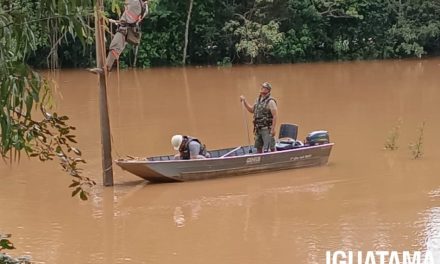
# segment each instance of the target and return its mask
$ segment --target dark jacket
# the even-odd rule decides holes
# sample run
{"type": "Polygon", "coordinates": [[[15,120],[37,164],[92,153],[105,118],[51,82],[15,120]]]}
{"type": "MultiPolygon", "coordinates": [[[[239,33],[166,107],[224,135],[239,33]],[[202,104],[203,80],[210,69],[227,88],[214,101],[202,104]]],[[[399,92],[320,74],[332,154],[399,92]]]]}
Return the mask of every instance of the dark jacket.
{"type": "Polygon", "coordinates": [[[199,155],[205,156],[206,154],[206,146],[200,142],[200,140],[196,138],[188,136],[183,136],[183,140],[180,146],[179,150],[181,159],[185,160],[189,160],[190,159],[190,155],[189,144],[193,141],[194,141],[200,144],[200,150],[199,155]]]}

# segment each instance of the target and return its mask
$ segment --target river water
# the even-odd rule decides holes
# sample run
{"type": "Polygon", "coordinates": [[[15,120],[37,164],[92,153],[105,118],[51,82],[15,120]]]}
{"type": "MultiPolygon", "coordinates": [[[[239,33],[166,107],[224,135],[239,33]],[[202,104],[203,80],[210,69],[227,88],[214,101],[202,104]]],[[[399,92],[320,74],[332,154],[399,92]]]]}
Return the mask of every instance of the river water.
{"type": "Polygon", "coordinates": [[[299,125],[299,138],[304,139],[309,131],[327,129],[335,145],[326,166],[188,183],[151,184],[114,166],[115,187],[102,187],[101,158],[97,77],[85,71],[64,70],[53,75],[58,87],[54,94],[57,111],[69,115],[85,159],[84,174],[98,181],[89,201],[84,202],[70,196],[70,178],[63,173],[56,162],[41,163],[24,157],[19,164],[0,163],[0,233],[13,233],[12,240],[18,249],[8,252],[13,255],[31,255],[35,263],[192,263],[230,264],[255,263],[326,263],[326,251],[425,251],[430,241],[440,237],[440,132],[438,104],[440,59],[422,60],[325,63],[256,66],[169,68],[124,71],[111,73],[108,94],[114,159],[127,155],[146,156],[174,153],[169,140],[173,134],[187,134],[199,137],[211,149],[244,145],[248,142],[245,120],[251,130],[251,115],[244,115],[238,98],[242,93],[252,102],[259,92],[259,85],[266,80],[272,83],[272,94],[278,101],[279,123],[295,123],[299,125]],[[397,151],[385,151],[384,146],[390,131],[401,119],[397,151]],[[417,141],[423,121],[423,158],[414,160],[408,145],[417,141]]]}

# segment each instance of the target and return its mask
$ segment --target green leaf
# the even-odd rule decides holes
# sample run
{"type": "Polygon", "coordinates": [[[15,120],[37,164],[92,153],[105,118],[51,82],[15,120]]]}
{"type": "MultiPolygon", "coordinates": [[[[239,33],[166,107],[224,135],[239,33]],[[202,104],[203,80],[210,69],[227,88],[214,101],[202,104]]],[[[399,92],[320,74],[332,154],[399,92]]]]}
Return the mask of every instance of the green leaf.
{"type": "Polygon", "coordinates": [[[0,250],[3,249],[15,249],[14,245],[7,239],[0,239],[0,250]]]}
{"type": "Polygon", "coordinates": [[[82,153],[81,152],[79,149],[73,147],[71,148],[73,152],[79,156],[81,156],[82,153]]]}
{"type": "Polygon", "coordinates": [[[74,143],[77,143],[77,141],[73,138],[77,137],[74,135],[67,135],[66,138],[70,141],[74,143]]]}
{"type": "Polygon", "coordinates": [[[73,181],[73,183],[69,185],[69,188],[75,187],[81,184],[79,183],[81,182],[73,181]]]}
{"type": "Polygon", "coordinates": [[[81,191],[80,194],[80,198],[84,201],[88,200],[87,194],[83,191],[81,191]]]}
{"type": "Polygon", "coordinates": [[[80,187],[78,187],[73,191],[71,196],[73,197],[79,193],[77,192],[79,192],[83,189],[80,187]]]}

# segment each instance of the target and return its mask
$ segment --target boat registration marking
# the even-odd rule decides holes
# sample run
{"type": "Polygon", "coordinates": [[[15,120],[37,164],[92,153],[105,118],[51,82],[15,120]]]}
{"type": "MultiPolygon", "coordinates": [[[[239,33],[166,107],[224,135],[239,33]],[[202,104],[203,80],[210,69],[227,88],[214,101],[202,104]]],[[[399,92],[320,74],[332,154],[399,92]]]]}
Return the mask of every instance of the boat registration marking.
{"type": "Polygon", "coordinates": [[[261,162],[261,157],[257,156],[259,157],[250,157],[246,159],[246,164],[257,164],[261,162]]]}
{"type": "Polygon", "coordinates": [[[291,161],[303,160],[304,159],[311,158],[312,156],[312,154],[306,154],[308,155],[299,156],[291,157],[290,160],[291,161]]]}

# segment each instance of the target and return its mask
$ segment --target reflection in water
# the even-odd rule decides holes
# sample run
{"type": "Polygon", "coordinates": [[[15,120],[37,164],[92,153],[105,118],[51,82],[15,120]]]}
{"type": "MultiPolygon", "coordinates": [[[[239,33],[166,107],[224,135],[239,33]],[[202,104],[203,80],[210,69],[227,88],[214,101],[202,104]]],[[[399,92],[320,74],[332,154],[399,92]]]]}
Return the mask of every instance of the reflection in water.
{"type": "Polygon", "coordinates": [[[270,189],[265,192],[270,193],[275,193],[279,194],[284,193],[293,193],[297,192],[310,193],[316,197],[316,199],[323,199],[325,198],[325,194],[328,190],[334,186],[333,184],[323,183],[311,183],[306,185],[298,186],[283,186],[278,188],[270,189]]]}
{"type": "Polygon", "coordinates": [[[181,207],[176,207],[174,211],[174,222],[175,222],[177,227],[183,227],[185,224],[185,217],[184,215],[181,207]]]}
{"type": "MultiPolygon", "coordinates": [[[[176,115],[177,115],[184,119],[188,120],[188,125],[190,125],[186,127],[195,129],[197,128],[195,120],[194,105],[195,104],[197,104],[197,101],[192,101],[191,92],[188,80],[187,72],[187,68],[183,66],[182,71],[184,90],[184,94],[181,94],[181,93],[174,95],[178,98],[182,98],[183,95],[185,97],[187,113],[187,117],[184,117],[182,113],[179,109],[176,109],[176,115]]],[[[198,131],[194,129],[191,133],[197,137],[198,131]]],[[[180,132],[180,134],[187,134],[189,133],[184,133],[180,132]]]]}
{"type": "Polygon", "coordinates": [[[435,264],[440,264],[440,207],[435,207],[430,209],[429,209],[427,213],[427,220],[425,233],[426,239],[426,250],[427,250],[431,251],[435,261],[435,264]]]}
{"type": "MultiPolygon", "coordinates": [[[[260,82],[270,81],[279,106],[279,123],[299,123],[299,138],[303,139],[309,131],[325,129],[336,144],[327,166],[199,182],[151,185],[115,167],[115,186],[111,188],[96,187],[88,203],[70,198],[67,187],[71,182],[56,165],[23,159],[20,166],[0,165],[0,233],[12,233],[17,250],[11,253],[32,255],[36,263],[192,263],[325,263],[325,251],[410,250],[435,250],[440,234],[440,212],[438,201],[440,195],[438,135],[440,131],[438,105],[438,58],[430,60],[338,63],[194,68],[164,68],[121,72],[118,87],[115,74],[108,90],[114,154],[114,158],[126,155],[145,156],[174,153],[168,141],[174,133],[187,133],[200,137],[211,149],[248,144],[238,97],[241,93],[251,100],[258,94],[260,82]],[[416,129],[422,120],[426,121],[424,156],[421,160],[412,160],[406,145],[416,137],[416,129]],[[403,119],[397,152],[384,151],[383,146],[388,132],[399,118],[403,119]]],[[[54,75],[60,85],[56,94],[58,111],[70,116],[87,163],[84,172],[86,176],[101,181],[100,148],[96,76],[80,71],[63,71],[54,75]]]]}

